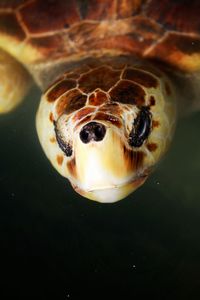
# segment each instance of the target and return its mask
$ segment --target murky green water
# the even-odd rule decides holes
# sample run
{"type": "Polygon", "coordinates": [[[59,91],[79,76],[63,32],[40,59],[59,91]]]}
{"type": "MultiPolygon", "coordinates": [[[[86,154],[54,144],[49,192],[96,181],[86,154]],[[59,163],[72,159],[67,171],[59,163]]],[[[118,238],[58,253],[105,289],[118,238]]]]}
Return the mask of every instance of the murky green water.
{"type": "Polygon", "coordinates": [[[143,295],[157,299],[200,299],[200,156],[200,141],[199,137],[200,119],[199,113],[179,122],[173,144],[167,156],[144,186],[128,198],[116,204],[101,205],[87,200],[74,193],[68,183],[54,171],[45,157],[39,145],[34,124],[39,95],[39,91],[33,91],[24,104],[12,114],[0,117],[1,155],[0,182],[1,260],[2,287],[8,297],[12,293],[16,299],[30,299],[30,295],[34,295],[36,299],[49,299],[50,295],[56,299],[73,299],[94,298],[109,299],[119,295],[123,299],[141,299],[143,295]]]}

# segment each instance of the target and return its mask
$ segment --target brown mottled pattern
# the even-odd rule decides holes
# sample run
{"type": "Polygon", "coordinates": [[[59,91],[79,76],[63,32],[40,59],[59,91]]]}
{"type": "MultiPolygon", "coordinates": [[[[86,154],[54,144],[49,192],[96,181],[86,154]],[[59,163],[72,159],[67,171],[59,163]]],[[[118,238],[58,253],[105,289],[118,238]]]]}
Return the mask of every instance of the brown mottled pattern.
{"type": "Polygon", "coordinates": [[[133,158],[135,164],[135,168],[138,169],[143,165],[144,155],[145,155],[144,152],[140,151],[133,151],[133,156],[134,160],[133,158]]]}
{"type": "Polygon", "coordinates": [[[127,80],[121,80],[117,85],[117,86],[113,88],[110,92],[110,96],[112,101],[114,101],[125,104],[132,104],[140,106],[140,105],[144,104],[145,100],[145,93],[143,89],[138,85],[134,83],[127,80]]]}
{"type": "Polygon", "coordinates": [[[72,90],[62,96],[61,97],[58,102],[56,106],[57,114],[60,115],[64,112],[68,113],[69,114],[81,108],[85,105],[87,98],[87,96],[83,95],[79,90],[75,89],[72,90]]]}
{"type": "MultiPolygon", "coordinates": [[[[27,45],[32,46],[36,50],[30,58],[31,63],[34,63],[34,59],[44,63],[48,61],[57,60],[68,57],[70,61],[70,55],[89,54],[95,50],[100,54],[106,51],[119,51],[123,54],[129,54],[152,59],[175,66],[180,70],[192,71],[190,69],[199,69],[199,65],[198,56],[195,62],[196,67],[191,65],[190,60],[188,63],[186,55],[190,56],[195,53],[200,54],[200,20],[199,16],[200,6],[200,0],[179,0],[173,1],[165,0],[161,1],[155,0],[73,0],[69,1],[65,0],[49,0],[45,1],[39,0],[2,0],[0,3],[0,32],[20,41],[24,39],[26,31],[27,45]],[[9,15],[8,11],[12,11],[9,15]]],[[[16,58],[28,64],[29,58],[21,55],[20,51],[15,51],[16,58]]]]}
{"type": "Polygon", "coordinates": [[[11,13],[6,13],[8,14],[2,13],[0,13],[0,33],[6,34],[16,38],[17,39],[21,41],[22,40],[25,38],[25,34],[19,24],[15,15],[11,13]]]}
{"type": "Polygon", "coordinates": [[[53,143],[57,142],[56,141],[55,137],[51,137],[53,138],[50,138],[50,142],[53,143]]]}
{"type": "Polygon", "coordinates": [[[133,67],[135,68],[146,71],[153,74],[159,78],[162,78],[162,73],[157,69],[159,68],[157,68],[152,65],[142,64],[141,63],[133,67]]]}
{"type": "Polygon", "coordinates": [[[116,1],[114,0],[92,0],[88,1],[89,0],[85,1],[87,5],[87,11],[85,11],[84,16],[86,19],[90,20],[94,20],[111,19],[115,18],[116,10],[116,5],[115,7],[116,1]]]}
{"type": "Polygon", "coordinates": [[[99,112],[95,115],[94,119],[97,120],[102,120],[107,121],[120,128],[122,125],[119,119],[120,118],[115,117],[114,115],[110,115],[106,113],[100,112],[99,112]]]}
{"type": "Polygon", "coordinates": [[[107,103],[100,108],[99,111],[106,112],[113,115],[120,115],[120,114],[122,111],[119,105],[117,104],[119,103],[113,102],[111,103],[107,103]]]}
{"type": "Polygon", "coordinates": [[[72,80],[68,79],[70,80],[62,80],[62,81],[57,83],[47,94],[47,101],[52,102],[54,102],[59,97],[63,94],[76,86],[76,81],[72,80]]]}
{"type": "Polygon", "coordinates": [[[163,42],[159,44],[149,53],[149,57],[154,58],[163,62],[176,66],[181,69],[182,67],[184,70],[184,63],[183,66],[180,64],[180,60],[186,55],[191,55],[196,53],[199,54],[200,52],[200,37],[196,38],[191,36],[187,36],[179,35],[175,33],[170,33],[164,40],[163,42]],[[169,55],[172,54],[172,48],[173,50],[173,55],[169,55]]]}
{"type": "Polygon", "coordinates": [[[170,42],[172,43],[174,40],[174,46],[176,46],[176,48],[184,54],[188,54],[188,55],[200,52],[200,38],[196,38],[188,36],[181,36],[171,35],[172,39],[170,42]]]}
{"type": "Polygon", "coordinates": [[[77,68],[77,67],[72,69],[71,71],[71,69],[68,71],[64,73],[64,76],[67,78],[71,79],[75,79],[77,80],[81,75],[82,74],[87,72],[91,69],[85,64],[81,65],[81,66],[77,68]]]}
{"type": "Polygon", "coordinates": [[[49,116],[49,119],[52,123],[54,120],[52,111],[49,116]]]}
{"type": "Polygon", "coordinates": [[[156,103],[155,97],[154,96],[150,96],[149,103],[150,101],[150,106],[154,106],[156,103]]]}
{"type": "Polygon", "coordinates": [[[63,161],[63,156],[59,155],[57,155],[57,163],[60,165],[62,165],[63,161]]]}
{"type": "Polygon", "coordinates": [[[55,58],[59,58],[64,56],[68,54],[68,52],[64,45],[63,36],[59,33],[52,36],[30,38],[28,43],[38,50],[40,54],[41,54],[45,57],[49,57],[53,56],[55,60],[55,58]],[[59,47],[59,52],[58,49],[58,45],[59,47]]]}
{"type": "Polygon", "coordinates": [[[46,88],[43,92],[45,94],[49,91],[51,91],[49,90],[55,86],[55,85],[63,80],[65,76],[63,76],[63,75],[59,77],[46,88]]]}
{"type": "MultiPolygon", "coordinates": [[[[91,58],[90,58],[88,62],[87,60],[87,65],[90,69],[94,69],[97,68],[102,67],[102,63],[103,64],[101,59],[91,58]]],[[[110,66],[110,63],[106,63],[108,62],[104,63],[104,68],[106,65],[106,67],[110,66]]]]}
{"type": "Polygon", "coordinates": [[[68,162],[67,163],[67,167],[70,174],[72,176],[75,178],[77,177],[76,165],[76,161],[74,157],[73,159],[68,162]]]}
{"type": "Polygon", "coordinates": [[[84,19],[100,20],[105,19],[126,18],[130,17],[138,12],[142,1],[140,0],[103,0],[105,1],[99,0],[78,0],[77,2],[79,6],[80,16],[84,19]]]}
{"type": "Polygon", "coordinates": [[[144,51],[146,49],[152,44],[148,41],[143,40],[142,42],[136,39],[136,34],[135,36],[131,34],[127,34],[125,35],[118,35],[113,37],[113,36],[107,38],[94,40],[90,43],[90,48],[99,49],[113,49],[118,50],[129,53],[140,53],[141,55],[141,47],[142,47],[144,51]]]}
{"type": "Polygon", "coordinates": [[[200,10],[200,1],[198,0],[171,1],[167,0],[157,1],[159,0],[151,0],[146,10],[147,16],[159,22],[164,27],[169,30],[173,30],[183,32],[191,32],[199,34],[200,26],[200,16],[199,18],[200,10]]]}
{"type": "Polygon", "coordinates": [[[140,0],[118,0],[117,3],[117,14],[118,18],[127,18],[138,13],[140,9],[141,3],[144,1],[140,0]]]}
{"type": "Polygon", "coordinates": [[[66,73],[66,78],[71,79],[75,79],[75,80],[79,78],[80,76],[81,75],[75,72],[71,72],[67,74],[66,73]]]}
{"type": "Polygon", "coordinates": [[[98,92],[93,93],[89,96],[89,100],[88,104],[90,105],[97,106],[101,105],[106,102],[108,101],[108,99],[107,94],[101,91],[96,91],[98,92]]]}
{"type": "Polygon", "coordinates": [[[119,80],[120,72],[121,71],[116,71],[108,67],[104,66],[102,66],[87,73],[81,76],[82,77],[78,80],[79,86],[79,87],[83,92],[88,93],[93,91],[98,88],[99,89],[103,89],[101,90],[107,91],[119,80]]]}
{"type": "Polygon", "coordinates": [[[136,170],[137,170],[142,166],[144,158],[144,153],[141,151],[134,151],[123,146],[124,152],[125,161],[127,168],[128,169],[132,170],[134,168],[136,170]]]}
{"type": "Polygon", "coordinates": [[[84,49],[90,51],[92,48],[92,40],[96,41],[98,35],[101,31],[102,30],[98,31],[99,25],[98,23],[90,23],[86,22],[84,23],[78,23],[71,28],[70,29],[68,35],[70,40],[72,40],[79,49],[80,50],[84,49]]]}
{"type": "Polygon", "coordinates": [[[131,80],[148,88],[156,88],[158,84],[158,82],[156,78],[149,74],[140,70],[133,69],[131,68],[126,68],[124,72],[122,77],[125,79],[131,80]]]}
{"type": "Polygon", "coordinates": [[[147,18],[144,16],[139,15],[132,19],[132,25],[134,29],[133,32],[135,32],[137,36],[137,38],[139,41],[141,37],[142,38],[147,41],[155,41],[163,35],[165,31],[163,27],[162,27],[153,20],[155,19],[151,19],[147,18]]]}
{"type": "Polygon", "coordinates": [[[45,32],[59,30],[69,26],[74,23],[80,21],[80,17],[78,13],[75,0],[66,1],[60,0],[49,0],[43,1],[39,0],[35,0],[21,9],[20,12],[23,22],[28,29],[29,33],[41,33],[45,32]]]}
{"type": "Polygon", "coordinates": [[[82,119],[89,114],[90,114],[94,112],[96,108],[94,107],[86,107],[77,112],[73,118],[73,121],[81,120],[82,119]]]}
{"type": "Polygon", "coordinates": [[[69,113],[71,113],[75,111],[80,109],[80,108],[84,107],[87,99],[87,96],[80,93],[75,96],[73,96],[69,102],[69,103],[66,108],[66,112],[69,113]]]}
{"type": "Polygon", "coordinates": [[[159,121],[153,120],[152,123],[152,127],[155,128],[159,127],[160,124],[159,121]]]}
{"type": "Polygon", "coordinates": [[[0,9],[5,9],[9,8],[10,9],[15,9],[19,6],[31,0],[1,0],[0,3],[0,9]]]}
{"type": "Polygon", "coordinates": [[[127,63],[123,61],[119,61],[123,58],[119,57],[117,58],[119,59],[112,61],[112,60],[107,63],[107,65],[108,65],[113,68],[116,69],[122,70],[123,69],[127,66],[127,63]]]}
{"type": "Polygon", "coordinates": [[[148,145],[147,143],[147,148],[150,152],[154,152],[157,148],[158,147],[156,143],[149,143],[148,145]]]}
{"type": "Polygon", "coordinates": [[[93,47],[97,49],[100,47],[108,49],[116,49],[127,52],[132,53],[138,54],[142,56],[147,49],[157,40],[162,37],[164,33],[164,29],[155,22],[143,16],[136,16],[128,23],[130,28],[129,32],[125,32],[122,34],[119,33],[121,32],[118,28],[119,34],[116,30],[115,34],[111,34],[108,38],[105,34],[105,38],[93,40],[95,42],[90,41],[90,47],[93,47]]]}

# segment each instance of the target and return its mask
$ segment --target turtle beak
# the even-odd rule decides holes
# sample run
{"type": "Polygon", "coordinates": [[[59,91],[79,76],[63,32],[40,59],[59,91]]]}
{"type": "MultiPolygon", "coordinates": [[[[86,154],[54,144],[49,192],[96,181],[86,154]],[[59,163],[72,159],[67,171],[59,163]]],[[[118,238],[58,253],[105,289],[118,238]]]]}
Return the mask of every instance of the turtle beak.
{"type": "Polygon", "coordinates": [[[127,150],[126,148],[120,131],[113,126],[108,126],[105,124],[97,122],[91,122],[82,127],[81,129],[75,136],[74,145],[76,165],[76,176],[75,180],[70,180],[75,190],[82,195],[90,199],[106,203],[115,202],[125,197],[142,184],[145,180],[146,176],[138,176],[138,169],[136,165],[136,161],[139,157],[134,156],[132,150],[127,150]]]}
{"type": "Polygon", "coordinates": [[[134,191],[139,187],[146,181],[147,177],[147,174],[146,176],[142,176],[129,182],[128,183],[116,186],[105,187],[100,189],[87,190],[81,189],[81,188],[77,186],[72,184],[73,187],[76,192],[85,197],[91,200],[94,200],[101,203],[113,203],[118,201],[126,197],[134,191]]]}

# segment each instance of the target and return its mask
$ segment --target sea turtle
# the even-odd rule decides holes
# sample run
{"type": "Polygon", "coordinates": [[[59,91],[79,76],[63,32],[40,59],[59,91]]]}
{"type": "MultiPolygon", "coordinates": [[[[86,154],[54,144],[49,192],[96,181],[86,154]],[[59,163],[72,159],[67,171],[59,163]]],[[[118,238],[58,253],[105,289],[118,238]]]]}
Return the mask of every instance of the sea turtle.
{"type": "Polygon", "coordinates": [[[165,153],[171,141],[178,112],[190,111],[199,108],[200,74],[200,1],[196,0],[76,0],[9,0],[0,0],[0,109],[2,113],[10,110],[17,105],[28,91],[32,77],[43,92],[36,119],[36,126],[40,142],[48,158],[59,173],[69,179],[75,190],[85,197],[101,202],[114,202],[125,197],[144,183],[150,172],[165,153]]]}

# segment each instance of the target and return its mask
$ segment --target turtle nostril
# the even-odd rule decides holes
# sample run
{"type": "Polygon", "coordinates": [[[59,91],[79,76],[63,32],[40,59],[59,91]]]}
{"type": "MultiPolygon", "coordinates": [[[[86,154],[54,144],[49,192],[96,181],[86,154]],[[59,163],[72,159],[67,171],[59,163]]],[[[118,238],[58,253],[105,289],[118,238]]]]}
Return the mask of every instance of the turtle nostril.
{"type": "Polygon", "coordinates": [[[94,135],[95,141],[99,141],[103,140],[104,137],[106,132],[106,128],[103,124],[99,123],[97,123],[93,122],[95,123],[94,128],[94,135]]]}
{"type": "Polygon", "coordinates": [[[81,139],[83,143],[88,143],[89,141],[89,132],[87,131],[88,130],[83,128],[80,133],[80,139],[81,139]]]}
{"type": "Polygon", "coordinates": [[[106,129],[104,125],[100,123],[94,122],[90,122],[83,127],[80,132],[80,138],[83,143],[88,143],[93,140],[94,141],[99,141],[103,140],[104,137],[106,132],[106,129]]]}

